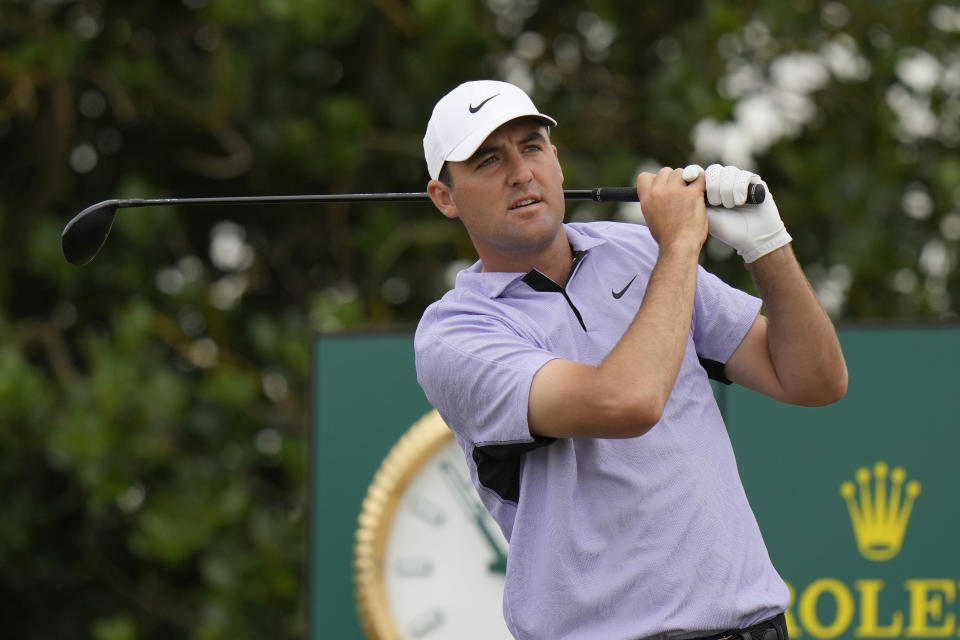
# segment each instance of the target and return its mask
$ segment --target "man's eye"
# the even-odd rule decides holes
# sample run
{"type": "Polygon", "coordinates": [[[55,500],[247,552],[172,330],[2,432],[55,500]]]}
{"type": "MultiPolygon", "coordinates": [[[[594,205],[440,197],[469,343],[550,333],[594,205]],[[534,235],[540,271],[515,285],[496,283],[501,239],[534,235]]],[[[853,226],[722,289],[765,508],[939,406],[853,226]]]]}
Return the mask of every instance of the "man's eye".
{"type": "Polygon", "coordinates": [[[496,160],[496,156],[488,156],[480,162],[477,166],[477,168],[482,168],[489,165],[493,164],[496,160]]]}

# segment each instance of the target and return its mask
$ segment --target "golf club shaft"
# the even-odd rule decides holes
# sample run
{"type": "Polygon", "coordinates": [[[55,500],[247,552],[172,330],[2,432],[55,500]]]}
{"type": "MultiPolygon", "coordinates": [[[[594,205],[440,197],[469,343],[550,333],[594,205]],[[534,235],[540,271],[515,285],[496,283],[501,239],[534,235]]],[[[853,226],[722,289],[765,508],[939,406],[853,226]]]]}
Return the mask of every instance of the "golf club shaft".
{"type": "MultiPolygon", "coordinates": [[[[429,201],[429,194],[422,192],[408,193],[365,193],[310,195],[244,196],[137,199],[115,199],[103,201],[86,208],[67,223],[61,237],[61,248],[65,257],[71,264],[82,265],[93,259],[103,245],[109,233],[118,209],[154,206],[221,205],[269,205],[299,203],[364,202],[396,202],[401,201],[424,202],[429,201]]],[[[574,190],[564,190],[565,200],[588,200],[596,202],[638,202],[637,190],[632,187],[599,187],[594,189],[574,190]]],[[[762,184],[749,185],[748,202],[755,205],[764,200],[765,190],[762,184]]]]}
{"type": "MultiPolygon", "coordinates": [[[[385,193],[358,193],[311,195],[249,196],[137,199],[118,199],[110,202],[118,208],[179,205],[230,205],[253,204],[267,205],[299,203],[344,202],[425,202],[430,200],[427,192],[387,192],[385,193]]],[[[637,190],[633,187],[598,187],[593,189],[563,190],[565,200],[590,200],[596,202],[638,202],[637,190]]],[[[763,201],[765,195],[762,185],[750,185],[748,203],[758,203],[763,201]]]]}

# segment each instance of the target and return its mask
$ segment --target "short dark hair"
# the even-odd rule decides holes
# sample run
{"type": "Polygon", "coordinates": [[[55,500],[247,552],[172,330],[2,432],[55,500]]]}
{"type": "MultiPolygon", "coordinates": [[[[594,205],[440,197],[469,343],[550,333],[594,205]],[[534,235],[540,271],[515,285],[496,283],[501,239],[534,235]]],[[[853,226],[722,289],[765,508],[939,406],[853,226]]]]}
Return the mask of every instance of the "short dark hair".
{"type": "Polygon", "coordinates": [[[444,162],[441,168],[440,172],[438,176],[438,180],[444,184],[449,188],[453,189],[453,181],[452,176],[449,170],[449,166],[447,162],[444,162]]]}

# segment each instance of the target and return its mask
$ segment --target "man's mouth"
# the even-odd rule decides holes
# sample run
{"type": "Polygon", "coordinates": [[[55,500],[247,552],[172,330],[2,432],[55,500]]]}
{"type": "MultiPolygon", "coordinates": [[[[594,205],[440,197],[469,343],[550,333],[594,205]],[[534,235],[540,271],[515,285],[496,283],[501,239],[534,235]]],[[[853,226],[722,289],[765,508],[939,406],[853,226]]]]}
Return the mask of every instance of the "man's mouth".
{"type": "Polygon", "coordinates": [[[527,206],[540,202],[542,200],[532,197],[519,200],[513,204],[510,208],[512,210],[518,209],[527,206]]]}

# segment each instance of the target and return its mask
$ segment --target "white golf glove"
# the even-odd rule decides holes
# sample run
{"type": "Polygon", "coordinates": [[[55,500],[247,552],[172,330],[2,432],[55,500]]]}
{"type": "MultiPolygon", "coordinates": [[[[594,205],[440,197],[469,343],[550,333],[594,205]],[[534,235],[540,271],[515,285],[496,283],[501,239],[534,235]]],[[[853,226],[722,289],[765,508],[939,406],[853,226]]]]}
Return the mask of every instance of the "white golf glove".
{"type": "Polygon", "coordinates": [[[709,205],[706,210],[710,234],[736,250],[746,263],[750,263],[786,244],[792,240],[785,227],[769,190],[757,174],[733,166],[709,165],[705,171],[700,165],[692,164],[684,168],[682,176],[685,181],[692,182],[703,172],[706,177],[706,197],[709,205]],[[766,196],[762,203],[755,205],[746,205],[748,186],[757,183],[764,184],[766,196]]]}

